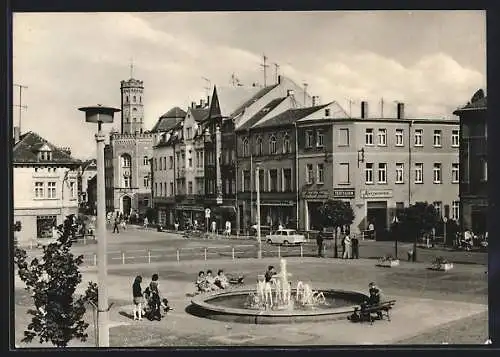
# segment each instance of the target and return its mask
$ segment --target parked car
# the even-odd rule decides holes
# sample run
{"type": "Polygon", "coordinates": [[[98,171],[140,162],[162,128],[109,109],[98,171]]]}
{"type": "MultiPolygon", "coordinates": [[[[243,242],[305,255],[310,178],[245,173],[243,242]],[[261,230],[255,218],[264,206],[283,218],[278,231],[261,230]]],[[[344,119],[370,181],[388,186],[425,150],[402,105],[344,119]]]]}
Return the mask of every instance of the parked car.
{"type": "Polygon", "coordinates": [[[298,234],[296,230],[290,229],[284,229],[273,232],[266,236],[266,241],[271,244],[282,244],[286,245],[290,244],[295,245],[300,245],[306,242],[305,236],[301,234],[298,234]]]}

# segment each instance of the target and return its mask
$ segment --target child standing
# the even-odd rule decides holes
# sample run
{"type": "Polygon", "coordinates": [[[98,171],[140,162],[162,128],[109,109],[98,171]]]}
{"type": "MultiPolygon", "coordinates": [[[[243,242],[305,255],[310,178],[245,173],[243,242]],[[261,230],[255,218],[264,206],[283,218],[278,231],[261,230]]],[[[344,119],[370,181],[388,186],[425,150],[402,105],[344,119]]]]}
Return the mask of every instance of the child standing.
{"type": "Polygon", "coordinates": [[[142,320],[142,312],[143,294],[141,286],[142,281],[142,277],[141,276],[137,276],[134,281],[132,289],[133,291],[133,295],[134,311],[133,309],[134,316],[134,320],[142,320]]]}

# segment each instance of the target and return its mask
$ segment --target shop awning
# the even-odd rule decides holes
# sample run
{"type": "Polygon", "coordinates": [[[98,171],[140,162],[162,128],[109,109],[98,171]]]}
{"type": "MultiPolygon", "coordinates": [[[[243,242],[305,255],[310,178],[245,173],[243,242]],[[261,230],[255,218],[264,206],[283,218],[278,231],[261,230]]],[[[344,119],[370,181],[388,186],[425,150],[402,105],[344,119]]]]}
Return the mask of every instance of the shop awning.
{"type": "Polygon", "coordinates": [[[233,206],[215,206],[212,211],[216,214],[231,214],[235,215],[236,213],[236,208],[233,206]]]}

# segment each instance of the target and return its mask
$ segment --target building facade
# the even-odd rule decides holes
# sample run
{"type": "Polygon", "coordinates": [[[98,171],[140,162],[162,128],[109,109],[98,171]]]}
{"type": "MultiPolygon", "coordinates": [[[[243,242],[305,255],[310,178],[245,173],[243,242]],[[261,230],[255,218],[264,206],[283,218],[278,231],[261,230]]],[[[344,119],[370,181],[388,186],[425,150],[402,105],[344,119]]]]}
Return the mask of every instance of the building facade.
{"type": "Polygon", "coordinates": [[[78,189],[79,203],[80,207],[86,209],[94,214],[96,209],[96,202],[94,198],[89,195],[90,188],[89,187],[89,183],[97,174],[97,165],[95,159],[91,159],[83,162],[79,170],[78,181],[78,189]]]}
{"type": "Polygon", "coordinates": [[[460,119],[460,161],[461,165],[460,184],[460,190],[461,216],[460,223],[462,231],[471,230],[477,234],[484,234],[487,230],[488,188],[487,126],[487,98],[482,90],[479,90],[472,98],[468,104],[454,112],[460,119]]]}
{"type": "Polygon", "coordinates": [[[457,120],[411,119],[404,119],[404,105],[399,103],[397,118],[368,118],[365,113],[359,118],[341,118],[315,121],[307,118],[298,122],[299,130],[299,182],[301,190],[300,212],[301,229],[308,230],[319,226],[319,222],[315,219],[317,210],[322,201],[329,198],[346,200],[350,202],[355,214],[355,220],[351,228],[355,232],[365,231],[369,224],[373,223],[378,235],[384,235],[393,220],[397,218],[398,211],[416,202],[423,201],[433,204],[441,215],[449,214],[453,219],[458,219],[459,211],[459,167],[458,150],[459,126],[457,120]]]}
{"type": "Polygon", "coordinates": [[[66,215],[78,213],[78,172],[81,162],[71,156],[70,148],[59,148],[52,144],[35,133],[28,132],[17,139],[13,148],[14,222],[20,221],[23,229],[17,233],[18,242],[22,245],[27,244],[31,241],[52,238],[52,227],[63,223],[66,215]]]}

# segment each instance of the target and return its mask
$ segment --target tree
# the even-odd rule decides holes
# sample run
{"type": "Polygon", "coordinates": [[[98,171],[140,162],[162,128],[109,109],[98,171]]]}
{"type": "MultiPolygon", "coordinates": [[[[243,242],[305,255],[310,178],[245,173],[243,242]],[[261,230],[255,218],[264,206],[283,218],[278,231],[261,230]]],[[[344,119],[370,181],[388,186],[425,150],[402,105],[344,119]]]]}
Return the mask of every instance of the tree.
{"type": "Polygon", "coordinates": [[[401,229],[408,237],[412,237],[414,242],[413,255],[413,261],[416,261],[417,240],[425,234],[429,234],[433,228],[435,228],[439,222],[440,218],[439,214],[433,205],[426,202],[416,202],[416,203],[404,209],[400,218],[401,229]]]}
{"type": "Polygon", "coordinates": [[[339,227],[350,226],[354,220],[354,213],[352,208],[349,202],[345,202],[340,200],[327,200],[318,208],[318,212],[322,228],[329,227],[334,227],[334,255],[336,259],[338,257],[337,236],[337,231],[339,227]]]}
{"type": "Polygon", "coordinates": [[[31,342],[35,337],[39,338],[40,343],[50,342],[59,347],[66,347],[69,341],[75,338],[85,342],[88,336],[86,332],[88,325],[83,319],[86,310],[84,304],[93,298],[89,294],[90,288],[83,296],[75,297],[75,291],[82,278],[79,268],[83,261],[83,255],[76,257],[70,251],[72,244],[71,238],[74,234],[73,219],[74,214],[66,217],[60,236],[55,242],[44,247],[42,259],[34,258],[29,261],[25,250],[16,247],[14,261],[17,266],[19,276],[26,285],[26,290],[32,292],[34,307],[28,310],[28,314],[32,315],[32,319],[24,333],[23,342],[31,342]]]}

